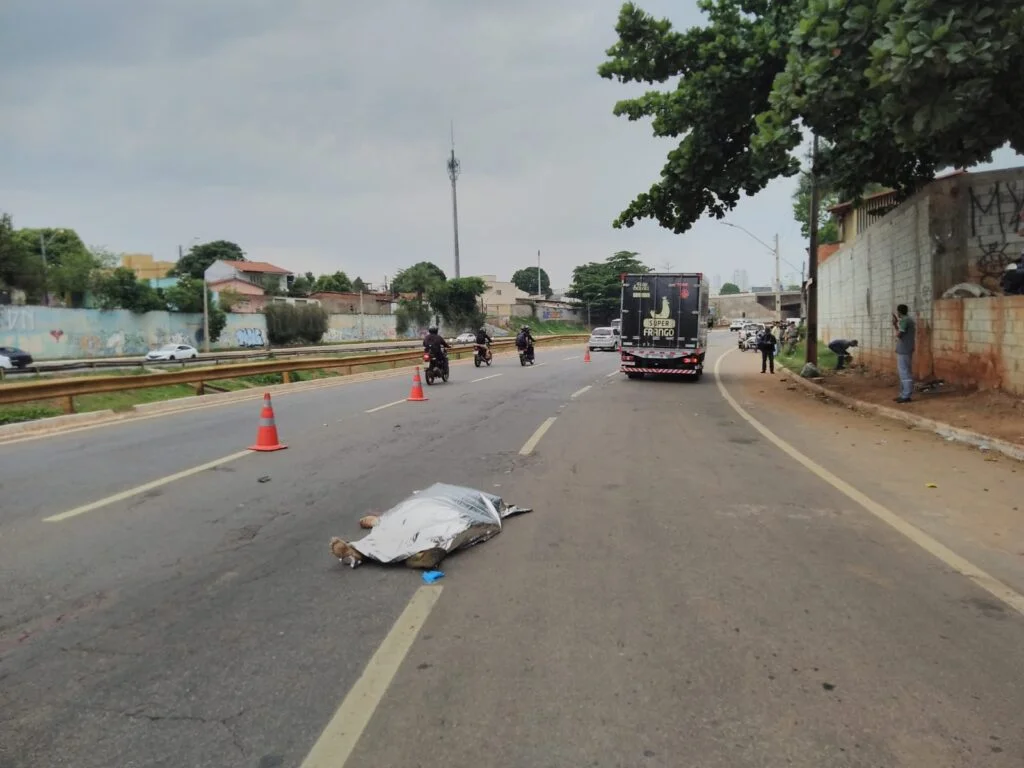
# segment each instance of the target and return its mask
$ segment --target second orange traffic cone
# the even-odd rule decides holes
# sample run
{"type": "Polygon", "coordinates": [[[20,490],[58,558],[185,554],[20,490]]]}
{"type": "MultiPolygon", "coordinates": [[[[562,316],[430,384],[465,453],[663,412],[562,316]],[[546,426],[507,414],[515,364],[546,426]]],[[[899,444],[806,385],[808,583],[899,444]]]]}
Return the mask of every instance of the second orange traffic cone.
{"type": "Polygon", "coordinates": [[[271,400],[270,393],[265,393],[255,445],[250,446],[249,450],[267,452],[285,449],[286,445],[280,443],[278,435],[271,400]]]}
{"type": "Polygon", "coordinates": [[[591,358],[590,351],[589,347],[585,350],[585,354],[583,360],[584,363],[588,363],[591,362],[591,358]]]}
{"type": "Polygon", "coordinates": [[[418,365],[415,369],[411,391],[407,401],[415,402],[426,401],[429,399],[424,394],[423,388],[420,376],[420,369],[418,365]]]}

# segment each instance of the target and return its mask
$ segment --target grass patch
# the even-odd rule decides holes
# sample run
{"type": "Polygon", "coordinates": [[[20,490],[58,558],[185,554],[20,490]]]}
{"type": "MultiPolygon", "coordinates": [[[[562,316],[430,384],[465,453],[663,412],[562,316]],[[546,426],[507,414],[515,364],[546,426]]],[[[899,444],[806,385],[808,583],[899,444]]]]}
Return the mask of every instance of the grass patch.
{"type": "MultiPolygon", "coordinates": [[[[777,363],[797,374],[801,371],[806,361],[806,341],[800,341],[795,347],[792,355],[785,354],[785,345],[781,345],[782,349],[776,359],[777,363]]],[[[836,355],[823,343],[818,343],[818,370],[834,369],[837,363],[836,355]]]]}
{"type": "Polygon", "coordinates": [[[86,395],[75,398],[75,407],[77,412],[88,412],[104,410],[124,411],[138,405],[175,399],[196,395],[194,386],[183,384],[132,390],[86,395]]]}
{"type": "Polygon", "coordinates": [[[0,407],[0,425],[17,423],[47,418],[64,414],[63,410],[58,407],[35,403],[27,403],[0,407]]]}

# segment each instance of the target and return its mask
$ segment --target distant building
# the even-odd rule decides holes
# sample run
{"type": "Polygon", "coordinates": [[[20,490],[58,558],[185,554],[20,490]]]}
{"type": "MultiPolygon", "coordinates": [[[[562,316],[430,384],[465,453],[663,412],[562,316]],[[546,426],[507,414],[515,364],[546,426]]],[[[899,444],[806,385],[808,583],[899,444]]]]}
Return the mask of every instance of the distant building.
{"type": "Polygon", "coordinates": [[[121,261],[121,266],[132,270],[138,280],[158,280],[166,278],[169,272],[176,267],[176,262],[158,261],[150,254],[138,253],[123,254],[121,261]]]}
{"type": "Polygon", "coordinates": [[[294,279],[294,274],[288,270],[265,262],[236,261],[216,260],[206,271],[206,279],[210,283],[232,280],[242,281],[261,288],[265,291],[283,293],[287,291],[294,279]]]}
{"type": "Polygon", "coordinates": [[[394,300],[391,295],[367,292],[360,293],[356,292],[340,292],[322,291],[310,294],[309,298],[318,301],[330,314],[346,314],[387,315],[392,314],[392,307],[394,300]]]}
{"type": "Polygon", "coordinates": [[[480,275],[486,286],[486,290],[480,300],[489,323],[499,326],[506,326],[515,314],[514,308],[518,299],[526,299],[531,297],[528,293],[520,290],[511,282],[498,281],[496,275],[480,275]]]}
{"type": "Polygon", "coordinates": [[[746,270],[734,270],[732,282],[740,288],[741,292],[750,292],[750,281],[746,270]]]}

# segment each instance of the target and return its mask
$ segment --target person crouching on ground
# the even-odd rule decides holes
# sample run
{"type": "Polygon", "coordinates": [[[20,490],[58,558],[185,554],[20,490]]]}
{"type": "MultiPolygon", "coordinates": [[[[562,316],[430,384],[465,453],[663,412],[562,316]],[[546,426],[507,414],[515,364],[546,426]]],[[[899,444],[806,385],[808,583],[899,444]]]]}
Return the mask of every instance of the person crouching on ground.
{"type": "Polygon", "coordinates": [[[762,373],[766,373],[769,368],[771,373],[774,374],[774,358],[778,342],[772,331],[772,326],[767,326],[758,340],[758,347],[762,355],[762,373]]]}
{"type": "Polygon", "coordinates": [[[851,340],[839,339],[835,339],[828,344],[828,349],[836,355],[837,359],[835,370],[842,370],[852,358],[848,353],[848,349],[857,347],[859,342],[855,339],[851,340]]]}
{"type": "Polygon", "coordinates": [[[916,325],[914,321],[909,315],[908,305],[900,304],[892,318],[893,327],[896,334],[896,350],[897,365],[900,382],[900,395],[894,400],[898,403],[906,403],[911,401],[913,390],[913,373],[912,362],[915,345],[916,325]]]}

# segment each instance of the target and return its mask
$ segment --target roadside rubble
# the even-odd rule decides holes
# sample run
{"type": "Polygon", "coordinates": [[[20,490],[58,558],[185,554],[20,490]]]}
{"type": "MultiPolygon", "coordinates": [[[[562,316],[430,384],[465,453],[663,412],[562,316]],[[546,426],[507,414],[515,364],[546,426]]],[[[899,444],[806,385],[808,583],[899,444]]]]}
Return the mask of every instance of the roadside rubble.
{"type": "Polygon", "coordinates": [[[360,540],[351,542],[335,537],[330,540],[330,550],[341,562],[353,568],[368,560],[386,564],[404,563],[407,567],[433,571],[448,554],[481,543],[500,533],[504,518],[533,510],[508,504],[499,496],[466,487],[438,483],[414,494],[380,515],[367,515],[360,519],[360,526],[371,531],[360,540]]]}

